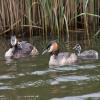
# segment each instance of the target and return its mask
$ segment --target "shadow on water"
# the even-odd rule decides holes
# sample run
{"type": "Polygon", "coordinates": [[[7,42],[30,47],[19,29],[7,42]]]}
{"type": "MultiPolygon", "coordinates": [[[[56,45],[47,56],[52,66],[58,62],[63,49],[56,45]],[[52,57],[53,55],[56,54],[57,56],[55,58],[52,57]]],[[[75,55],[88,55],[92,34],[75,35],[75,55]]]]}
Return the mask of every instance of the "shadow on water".
{"type": "Polygon", "coordinates": [[[5,42],[3,43],[0,49],[1,54],[0,61],[0,100],[99,100],[100,98],[100,60],[96,61],[87,61],[79,63],[80,64],[66,66],[49,68],[48,64],[49,56],[47,55],[42,56],[40,55],[35,58],[30,57],[19,59],[21,60],[13,60],[13,62],[9,64],[6,64],[3,55],[4,57],[4,53],[7,49],[7,43],[5,42]]]}

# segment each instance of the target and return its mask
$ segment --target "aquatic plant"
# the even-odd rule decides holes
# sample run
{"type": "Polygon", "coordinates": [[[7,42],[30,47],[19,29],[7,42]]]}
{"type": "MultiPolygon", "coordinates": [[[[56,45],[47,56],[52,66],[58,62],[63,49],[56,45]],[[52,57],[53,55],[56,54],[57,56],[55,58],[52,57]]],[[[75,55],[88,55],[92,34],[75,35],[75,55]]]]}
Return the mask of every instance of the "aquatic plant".
{"type": "Polygon", "coordinates": [[[12,33],[18,34],[22,34],[25,32],[31,37],[35,35],[41,36],[43,40],[47,40],[46,41],[51,37],[52,39],[56,37],[59,39],[57,40],[62,40],[68,42],[73,40],[75,41],[79,40],[83,40],[87,39],[89,41],[91,37],[92,36],[96,33],[99,27],[100,23],[100,1],[98,0],[0,0],[0,35],[9,33],[14,34],[12,33]]]}

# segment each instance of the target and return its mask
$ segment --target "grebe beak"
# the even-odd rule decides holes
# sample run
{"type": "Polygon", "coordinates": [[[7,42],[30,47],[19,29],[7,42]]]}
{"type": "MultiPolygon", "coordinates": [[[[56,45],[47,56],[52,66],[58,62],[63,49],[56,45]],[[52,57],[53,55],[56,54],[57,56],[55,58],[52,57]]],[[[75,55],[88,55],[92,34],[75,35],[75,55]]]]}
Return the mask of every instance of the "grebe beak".
{"type": "Polygon", "coordinates": [[[42,53],[42,55],[48,52],[48,50],[46,48],[42,53]]]}

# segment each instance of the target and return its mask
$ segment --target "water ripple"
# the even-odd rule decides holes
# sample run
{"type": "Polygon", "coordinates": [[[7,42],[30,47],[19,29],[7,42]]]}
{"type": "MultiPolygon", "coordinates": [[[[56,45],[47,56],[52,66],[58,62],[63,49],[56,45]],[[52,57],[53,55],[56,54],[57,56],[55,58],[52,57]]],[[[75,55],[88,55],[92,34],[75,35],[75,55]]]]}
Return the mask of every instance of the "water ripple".
{"type": "Polygon", "coordinates": [[[12,87],[8,86],[2,86],[1,85],[0,90],[14,90],[12,87]]]}
{"type": "Polygon", "coordinates": [[[90,78],[86,76],[75,76],[71,75],[73,76],[64,76],[56,77],[55,80],[59,82],[74,81],[80,81],[85,80],[89,80],[90,78]]]}
{"type": "Polygon", "coordinates": [[[89,100],[91,99],[91,100],[100,100],[100,92],[97,93],[91,93],[91,94],[82,95],[82,96],[68,96],[68,97],[63,97],[63,98],[53,98],[49,100],[88,100],[89,99],[89,100]],[[89,98],[90,98],[90,99],[89,98]]]}
{"type": "Polygon", "coordinates": [[[96,65],[88,64],[86,65],[76,65],[64,67],[55,67],[54,69],[62,71],[73,71],[81,69],[91,69],[96,68],[96,65]]]}
{"type": "Polygon", "coordinates": [[[42,80],[37,80],[39,81],[32,82],[32,81],[21,83],[20,84],[15,86],[15,88],[24,88],[34,86],[34,87],[38,87],[45,84],[46,83],[42,80]]]}
{"type": "Polygon", "coordinates": [[[16,78],[15,75],[0,75],[0,80],[3,80],[16,78]]]}
{"type": "Polygon", "coordinates": [[[63,98],[54,98],[50,100],[86,100],[84,98],[78,97],[65,97],[63,98]]]}
{"type": "Polygon", "coordinates": [[[35,71],[30,74],[32,75],[44,75],[50,72],[56,72],[56,70],[50,69],[46,69],[48,70],[39,71],[35,71]]]}

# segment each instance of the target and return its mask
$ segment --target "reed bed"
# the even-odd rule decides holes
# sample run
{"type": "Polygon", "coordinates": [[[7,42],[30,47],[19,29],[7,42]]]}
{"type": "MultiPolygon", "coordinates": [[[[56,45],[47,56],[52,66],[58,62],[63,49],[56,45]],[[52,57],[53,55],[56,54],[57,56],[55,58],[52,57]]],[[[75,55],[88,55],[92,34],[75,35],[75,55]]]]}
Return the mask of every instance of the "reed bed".
{"type": "Polygon", "coordinates": [[[0,35],[4,35],[4,34],[8,35],[15,34],[22,34],[26,33],[27,35],[31,37],[35,35],[43,37],[42,38],[42,39],[47,41],[49,39],[47,38],[51,38],[54,39],[55,37],[59,40],[62,40],[68,42],[71,40],[75,40],[75,41],[79,40],[83,40],[87,39],[89,42],[90,38],[91,38],[99,33],[100,27],[100,0],[0,0],[0,35]]]}

